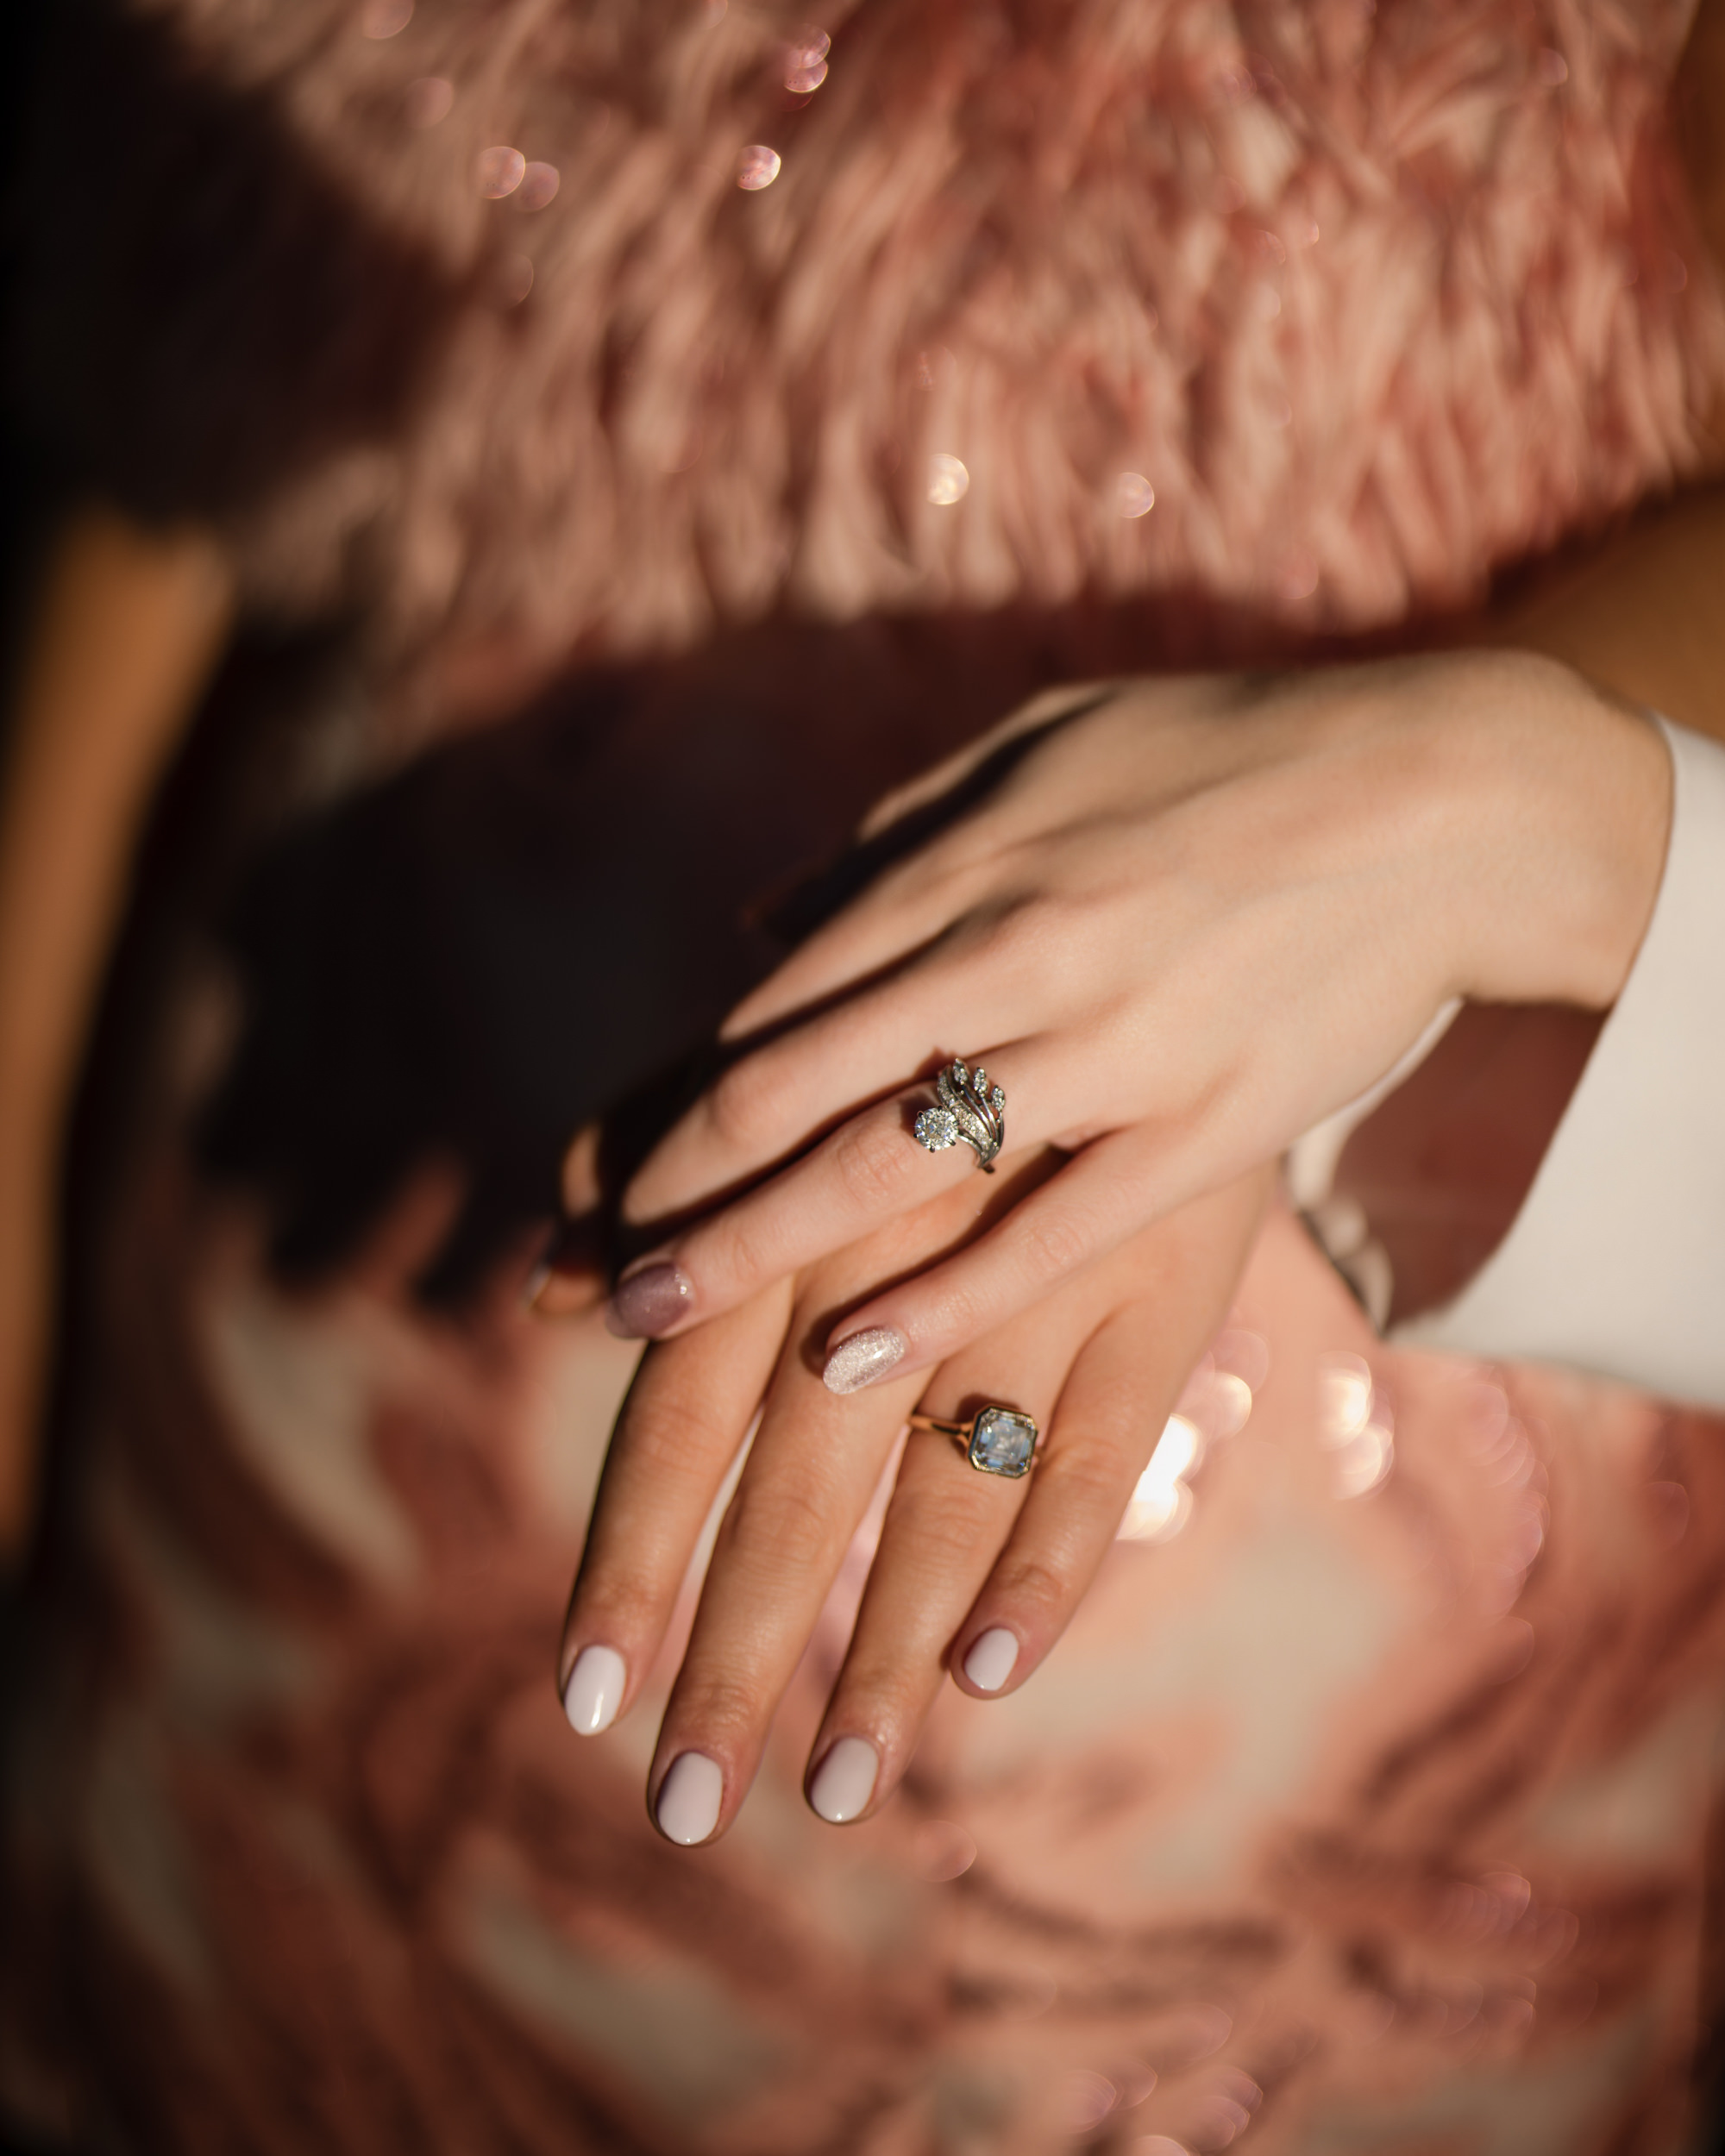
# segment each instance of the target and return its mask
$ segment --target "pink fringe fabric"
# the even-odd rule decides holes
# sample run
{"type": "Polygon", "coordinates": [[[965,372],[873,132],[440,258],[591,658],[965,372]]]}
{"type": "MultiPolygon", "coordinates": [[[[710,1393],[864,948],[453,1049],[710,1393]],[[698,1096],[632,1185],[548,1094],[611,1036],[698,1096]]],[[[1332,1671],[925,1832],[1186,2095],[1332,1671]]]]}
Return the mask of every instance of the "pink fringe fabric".
{"type": "Polygon", "coordinates": [[[1475,598],[1492,568],[1675,482],[1699,464],[1697,417],[1725,379],[1725,309],[1690,224],[1663,108],[1690,12],[1683,3],[1389,0],[1026,0],[1017,6],[882,0],[826,9],[826,77],[809,91],[819,43],[783,11],[721,0],[421,0],[404,28],[385,0],[150,0],[200,72],[265,103],[355,213],[430,255],[459,295],[398,429],[321,461],[235,517],[256,587],[298,605],[366,592],[395,640],[439,633],[547,653],[662,650],[784,606],[825,617],[1193,591],[1296,629],[1354,630],[1475,598]],[[500,199],[482,191],[490,149],[513,148],[536,169],[500,199]],[[760,143],[782,160],[770,185],[739,187],[739,156],[760,143]],[[958,459],[969,487],[949,504],[930,499],[934,458],[958,459]]]}

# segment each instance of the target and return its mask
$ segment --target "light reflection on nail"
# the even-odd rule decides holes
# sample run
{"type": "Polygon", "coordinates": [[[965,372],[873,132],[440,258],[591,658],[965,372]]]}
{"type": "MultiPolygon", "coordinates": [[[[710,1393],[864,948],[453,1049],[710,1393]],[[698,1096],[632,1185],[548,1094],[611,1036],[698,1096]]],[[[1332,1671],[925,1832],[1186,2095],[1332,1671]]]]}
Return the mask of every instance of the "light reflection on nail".
{"type": "Polygon", "coordinates": [[[417,128],[428,128],[437,125],[452,110],[455,97],[454,85],[447,78],[434,76],[419,78],[411,84],[406,94],[406,112],[410,124],[417,128]]]}
{"type": "Polygon", "coordinates": [[[909,1347],[906,1339],[894,1328],[876,1326],[855,1333],[831,1348],[823,1371],[823,1382],[829,1391],[846,1396],[884,1377],[902,1360],[909,1347]]]}

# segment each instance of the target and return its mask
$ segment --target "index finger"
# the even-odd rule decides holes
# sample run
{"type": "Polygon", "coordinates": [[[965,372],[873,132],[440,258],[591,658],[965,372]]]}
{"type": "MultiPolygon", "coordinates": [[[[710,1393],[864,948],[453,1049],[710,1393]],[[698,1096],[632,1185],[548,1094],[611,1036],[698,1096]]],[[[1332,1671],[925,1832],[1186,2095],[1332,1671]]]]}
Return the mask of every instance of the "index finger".
{"type": "Polygon", "coordinates": [[[1000,1082],[1008,1120],[1007,1145],[999,1162],[1004,1174],[979,1177],[976,1154],[962,1142],[933,1152],[916,1138],[916,1119],[934,1100],[927,1081],[899,1091],[850,1119],[792,1165],[682,1232],[628,1269],[613,1294],[606,1321],[621,1337],[668,1338],[731,1310],[771,1282],[858,1242],[935,1199],[970,1188],[972,1226],[988,1211],[1003,1211],[1030,1171],[1039,1179],[1050,1170],[1043,1140],[1053,1116],[1070,1118],[1086,1085],[1082,1051],[1026,1040],[990,1051],[975,1075],[1000,1082]]]}

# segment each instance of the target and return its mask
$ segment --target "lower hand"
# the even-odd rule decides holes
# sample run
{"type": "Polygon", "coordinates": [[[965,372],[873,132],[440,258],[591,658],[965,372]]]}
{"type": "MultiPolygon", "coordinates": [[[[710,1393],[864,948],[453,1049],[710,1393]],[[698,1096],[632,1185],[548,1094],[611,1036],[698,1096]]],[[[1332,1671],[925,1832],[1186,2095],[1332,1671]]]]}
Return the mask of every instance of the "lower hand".
{"type": "MultiPolygon", "coordinates": [[[[1260,1173],[1180,1210],[1068,1282],[1026,1319],[947,1361],[932,1376],[885,1382],[862,1399],[841,1401],[820,1382],[818,1344],[835,1307],[975,1232],[983,1187],[971,1181],[693,1332],[648,1351],[613,1437],[566,1625],[559,1676],[571,1721],[591,1734],[633,1707],[656,1659],[703,1526],[764,1394],[759,1429],[723,1520],[649,1776],[649,1804],[662,1833],[682,1844],[708,1840],[727,1827],[753,1778],[770,1723],[912,1409],[957,1420],[991,1400],[1031,1413],[1044,1433],[1034,1474],[1015,1482],[972,1470],[948,1437],[913,1431],[906,1443],[849,1651],[810,1758],[809,1802],[835,1823],[875,1810],[900,1778],[943,1678],[982,1698],[1016,1689],[1047,1656],[1096,1570],[1190,1369],[1222,1320],[1262,1213],[1270,1179],[1260,1173]]],[[[1043,1159],[1020,1172],[1029,1181],[1056,1164],[1043,1159]]]]}

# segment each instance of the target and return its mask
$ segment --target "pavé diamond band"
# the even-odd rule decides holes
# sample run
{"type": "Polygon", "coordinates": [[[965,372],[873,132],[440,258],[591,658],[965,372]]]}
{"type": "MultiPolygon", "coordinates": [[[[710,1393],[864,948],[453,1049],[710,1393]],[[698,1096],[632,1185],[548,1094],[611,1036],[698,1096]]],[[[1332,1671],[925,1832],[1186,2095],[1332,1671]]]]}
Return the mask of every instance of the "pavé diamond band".
{"type": "Polygon", "coordinates": [[[1033,1464],[1039,1427],[1031,1416],[1003,1406],[989,1404],[968,1421],[954,1421],[914,1413],[906,1419],[911,1428],[952,1438],[969,1464],[979,1471],[1011,1479],[1023,1477],[1033,1464]]]}
{"type": "Polygon", "coordinates": [[[962,1060],[955,1060],[940,1071],[935,1082],[939,1105],[922,1110],[913,1125],[916,1139],[931,1153],[944,1150],[962,1140],[973,1149],[984,1172],[993,1173],[993,1164],[1004,1143],[1006,1094],[999,1085],[990,1087],[984,1069],[979,1067],[972,1073],[962,1060]]]}

